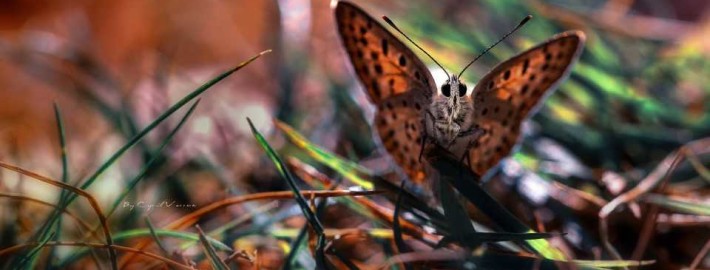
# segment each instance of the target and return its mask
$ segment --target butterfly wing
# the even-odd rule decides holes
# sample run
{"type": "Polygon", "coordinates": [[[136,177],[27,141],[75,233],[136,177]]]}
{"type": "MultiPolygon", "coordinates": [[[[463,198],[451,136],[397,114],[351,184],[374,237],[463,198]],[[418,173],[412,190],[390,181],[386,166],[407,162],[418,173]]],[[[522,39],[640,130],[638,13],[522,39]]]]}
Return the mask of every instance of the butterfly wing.
{"type": "Polygon", "coordinates": [[[421,150],[421,143],[423,131],[422,110],[410,105],[414,94],[413,92],[409,92],[389,98],[378,105],[378,111],[375,116],[375,124],[383,144],[392,157],[413,182],[417,184],[423,184],[427,177],[425,170],[425,165],[420,162],[418,157],[421,150]]]}
{"type": "Polygon", "coordinates": [[[423,112],[430,103],[436,89],[433,78],[427,68],[412,51],[380,24],[358,7],[347,2],[339,1],[336,7],[335,13],[339,33],[355,71],[358,77],[367,90],[369,98],[378,108],[375,118],[377,130],[388,152],[414,182],[422,182],[425,178],[423,168],[417,159],[419,154],[423,112]]]}
{"type": "Polygon", "coordinates": [[[485,174],[487,170],[494,166],[504,157],[508,155],[517,142],[520,132],[520,124],[531,112],[535,110],[540,100],[553,92],[558,85],[568,74],[581,53],[585,39],[584,33],[579,31],[569,31],[554,36],[548,41],[526,51],[500,64],[480,80],[472,93],[474,108],[473,118],[478,128],[482,129],[483,133],[473,144],[468,154],[470,164],[472,169],[480,175],[485,174]]]}
{"type": "Polygon", "coordinates": [[[360,80],[367,89],[369,97],[373,103],[377,104],[389,97],[411,91],[419,92],[423,98],[430,100],[436,89],[431,75],[426,67],[412,51],[394,36],[384,27],[362,10],[356,6],[347,2],[339,1],[335,10],[336,19],[340,36],[356,72],[360,80]]]}

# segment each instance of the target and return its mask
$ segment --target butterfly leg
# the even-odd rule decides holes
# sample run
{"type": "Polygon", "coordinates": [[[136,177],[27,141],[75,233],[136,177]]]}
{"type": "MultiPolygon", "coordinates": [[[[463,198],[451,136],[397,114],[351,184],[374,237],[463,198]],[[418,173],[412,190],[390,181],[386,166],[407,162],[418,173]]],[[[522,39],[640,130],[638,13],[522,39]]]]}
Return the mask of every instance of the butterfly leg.
{"type": "Polygon", "coordinates": [[[473,127],[467,130],[466,130],[460,134],[460,137],[464,137],[467,136],[471,138],[467,144],[464,152],[463,152],[462,156],[459,161],[463,164],[464,160],[468,159],[468,163],[469,169],[472,169],[472,164],[470,164],[471,160],[469,154],[469,152],[481,135],[483,135],[484,131],[483,129],[473,127]]]}
{"type": "Polygon", "coordinates": [[[470,157],[468,154],[474,143],[477,138],[472,138],[469,142],[466,147],[466,149],[462,155],[462,156],[459,161],[461,162],[459,163],[464,163],[465,160],[468,160],[468,165],[470,170],[471,168],[471,166],[470,161],[471,163],[470,157]]]}
{"type": "Polygon", "coordinates": [[[418,161],[421,161],[421,158],[423,154],[425,146],[426,146],[427,135],[425,131],[424,133],[421,140],[420,147],[420,151],[418,159],[418,161]]]}
{"type": "Polygon", "coordinates": [[[426,113],[424,119],[424,125],[425,127],[423,133],[421,137],[422,137],[420,148],[420,151],[418,160],[421,161],[421,157],[423,156],[424,148],[425,148],[428,137],[429,123],[431,122],[427,120],[429,120],[433,121],[434,117],[432,113],[428,110],[426,110],[426,113]]]}

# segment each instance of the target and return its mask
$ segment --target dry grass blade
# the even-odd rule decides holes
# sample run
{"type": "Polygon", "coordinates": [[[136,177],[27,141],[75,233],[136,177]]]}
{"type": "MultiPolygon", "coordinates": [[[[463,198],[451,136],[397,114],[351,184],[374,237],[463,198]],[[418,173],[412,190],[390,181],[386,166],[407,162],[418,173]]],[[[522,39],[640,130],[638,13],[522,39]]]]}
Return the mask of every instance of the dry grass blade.
{"type": "Polygon", "coordinates": [[[417,252],[404,253],[393,256],[388,259],[385,264],[376,269],[390,269],[393,265],[401,263],[415,262],[428,261],[438,261],[461,260],[467,257],[466,253],[462,251],[455,251],[443,249],[437,249],[437,250],[417,252]]]}
{"type": "Polygon", "coordinates": [[[600,208],[607,204],[609,202],[604,199],[600,197],[571,187],[556,181],[552,185],[562,190],[568,191],[576,196],[585,200],[600,208]]]}
{"type": "Polygon", "coordinates": [[[710,250],[710,239],[709,239],[695,258],[691,264],[689,269],[692,270],[697,269],[697,268],[700,264],[705,256],[707,255],[710,250]]]}
{"type": "MultiPolygon", "coordinates": [[[[199,220],[200,217],[217,210],[230,206],[250,201],[263,200],[275,200],[292,199],[294,196],[292,192],[288,191],[280,191],[276,192],[267,192],[251,194],[229,198],[215,202],[199,209],[173,222],[164,227],[166,229],[183,229],[192,225],[199,220]]],[[[381,194],[381,191],[358,191],[337,190],[333,191],[300,191],[305,196],[316,198],[348,196],[363,196],[381,194]]]]}
{"type": "MultiPolygon", "coordinates": [[[[324,174],[309,166],[294,158],[290,158],[288,164],[295,174],[306,182],[313,181],[317,181],[326,186],[330,185],[335,182],[324,174]]],[[[365,207],[370,212],[368,213],[391,226],[394,226],[394,210],[384,207],[367,197],[353,197],[352,199],[360,205],[365,207]]],[[[428,244],[434,245],[433,242],[439,241],[424,231],[421,227],[407,220],[399,218],[399,224],[403,232],[406,232],[415,238],[423,241],[428,244]]]]}
{"type": "MultiPolygon", "coordinates": [[[[153,253],[140,250],[134,248],[116,245],[110,245],[95,243],[71,242],[46,242],[43,247],[62,246],[78,246],[96,248],[106,248],[114,250],[119,250],[125,252],[141,255],[158,260],[170,265],[177,267],[181,269],[189,269],[194,270],[194,268],[164,257],[158,255],[153,253]]],[[[1,257],[14,252],[25,248],[32,247],[39,245],[41,243],[35,243],[29,242],[13,246],[0,250],[0,257],[1,257]]]]}
{"type": "MultiPolygon", "coordinates": [[[[0,197],[4,197],[12,199],[28,201],[43,205],[50,207],[57,208],[57,205],[37,199],[20,195],[8,194],[4,193],[0,193],[0,197]]],[[[77,224],[79,224],[84,230],[89,231],[90,228],[89,225],[67,209],[63,209],[63,212],[73,218],[77,224]]]]}
{"type": "Polygon", "coordinates": [[[113,247],[113,242],[108,225],[106,217],[104,216],[98,203],[92,195],[78,188],[72,186],[26,170],[0,161],[0,167],[16,172],[46,183],[72,192],[87,199],[99,218],[108,246],[109,255],[113,269],[118,269],[115,251],[113,247]]]}
{"type": "MultiPolygon", "coordinates": [[[[163,227],[163,229],[174,230],[183,229],[193,225],[203,216],[217,210],[230,206],[240,204],[246,202],[260,200],[272,200],[291,199],[295,196],[292,191],[280,191],[278,192],[267,192],[251,194],[229,198],[216,202],[196,210],[187,215],[180,218],[163,227]]],[[[359,196],[363,196],[381,194],[381,191],[351,191],[337,190],[335,191],[300,191],[304,196],[315,197],[359,196]]],[[[135,245],[137,249],[141,250],[151,243],[147,239],[139,242],[135,245]]]]}
{"type": "Polygon", "coordinates": [[[621,256],[610,243],[608,236],[608,228],[607,219],[610,214],[621,205],[637,200],[640,196],[649,192],[659,184],[668,180],[671,174],[683,159],[683,157],[687,157],[689,152],[693,156],[697,153],[702,154],[710,152],[710,138],[704,138],[686,144],[670,154],[647,176],[637,185],[630,190],[618,196],[601,208],[599,215],[599,222],[601,239],[605,247],[612,255],[616,260],[621,260],[621,256]]]}

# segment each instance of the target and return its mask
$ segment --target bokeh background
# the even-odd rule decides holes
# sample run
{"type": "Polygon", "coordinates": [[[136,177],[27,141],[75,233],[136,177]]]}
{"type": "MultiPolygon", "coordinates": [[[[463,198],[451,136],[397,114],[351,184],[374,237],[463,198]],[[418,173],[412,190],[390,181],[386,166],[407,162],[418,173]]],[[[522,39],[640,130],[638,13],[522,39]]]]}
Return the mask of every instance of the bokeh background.
{"type": "MultiPolygon", "coordinates": [[[[298,158],[335,179],[339,176],[313,160],[284,138],[271,120],[275,118],[290,125],[315,144],[380,173],[395,169],[373,136],[369,125],[374,111],[352,71],[336,32],[331,2],[323,0],[235,1],[40,1],[14,0],[0,2],[0,161],[58,180],[63,174],[55,106],[60,110],[65,132],[69,184],[79,185],[121,147],[169,106],[219,73],[266,49],[274,50],[208,90],[184,126],[163,150],[157,151],[187,108],[168,119],[103,173],[87,191],[108,209],[153,156],[145,176],[122,203],[174,201],[196,207],[170,207],[146,211],[118,207],[109,220],[114,232],[146,227],[144,216],[149,216],[157,228],[200,207],[226,198],[289,188],[254,139],[246,121],[247,116],[283,156],[298,158]]],[[[536,230],[568,233],[552,241],[574,259],[614,259],[603,247],[598,214],[606,204],[648,179],[653,170],[672,171],[669,178],[643,191],[608,216],[609,240],[623,259],[657,261],[644,269],[678,269],[689,266],[710,268],[710,260],[702,251],[710,242],[710,175],[707,168],[710,158],[710,57],[710,2],[701,0],[481,1],[355,1],[376,18],[386,14],[445,66],[455,71],[531,13],[535,16],[531,22],[472,66],[463,77],[473,83],[497,63],[563,30],[580,29],[588,35],[586,50],[567,81],[526,124],[522,147],[503,163],[485,186],[511,211],[536,230]],[[691,142],[680,154],[686,158],[674,168],[665,163],[678,148],[691,142]]],[[[294,236],[275,237],[273,229],[301,228],[305,221],[291,201],[280,204],[249,203],[218,211],[199,220],[202,227],[210,230],[244,215],[251,217],[215,237],[237,250],[260,249],[264,265],[279,267],[294,236]]],[[[53,208],[22,199],[3,196],[0,200],[0,249],[31,241],[53,208]]],[[[0,172],[0,190],[4,195],[19,194],[49,202],[59,201],[59,189],[5,169],[0,172]]],[[[336,228],[366,228],[369,219],[346,209],[344,205],[332,204],[325,209],[326,225],[336,228]]],[[[41,252],[35,267],[64,263],[73,267],[95,267],[89,255],[65,261],[76,249],[63,247],[41,252]]],[[[373,248],[365,241],[352,252],[373,251],[357,259],[365,266],[383,262],[387,248],[373,248]]],[[[90,224],[97,224],[91,206],[77,201],[68,208],[90,224]]],[[[182,248],[177,257],[205,263],[200,249],[182,248]]],[[[82,239],[72,222],[64,220],[61,239],[82,239]]],[[[171,253],[184,242],[172,239],[171,253]]],[[[307,265],[308,258],[301,258],[301,266],[307,265]]],[[[4,256],[16,259],[20,252],[4,256]]],[[[105,254],[94,255],[105,261],[105,254]]]]}

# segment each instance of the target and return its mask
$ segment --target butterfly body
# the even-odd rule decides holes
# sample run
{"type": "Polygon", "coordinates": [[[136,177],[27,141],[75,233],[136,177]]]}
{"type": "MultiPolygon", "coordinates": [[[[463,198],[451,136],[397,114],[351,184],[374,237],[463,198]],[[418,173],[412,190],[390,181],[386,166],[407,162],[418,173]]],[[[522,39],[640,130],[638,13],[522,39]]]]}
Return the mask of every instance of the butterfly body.
{"type": "Polygon", "coordinates": [[[441,92],[432,99],[432,103],[424,116],[426,137],[431,138],[440,145],[445,146],[449,146],[461,137],[469,135],[474,131],[472,118],[473,108],[473,103],[468,95],[466,95],[467,87],[455,76],[443,84],[441,88],[441,92]]]}
{"type": "Polygon", "coordinates": [[[433,142],[466,159],[470,168],[479,175],[484,174],[512,151],[520,136],[520,125],[557,86],[568,75],[572,65],[581,53],[585,38],[581,31],[564,32],[497,65],[470,90],[457,75],[452,75],[438,90],[425,64],[403,43],[363,10],[351,3],[339,1],[335,9],[338,31],[355,72],[377,109],[374,120],[375,126],[384,147],[394,160],[415,183],[423,184],[432,173],[426,161],[419,159],[426,142],[433,142]]]}

